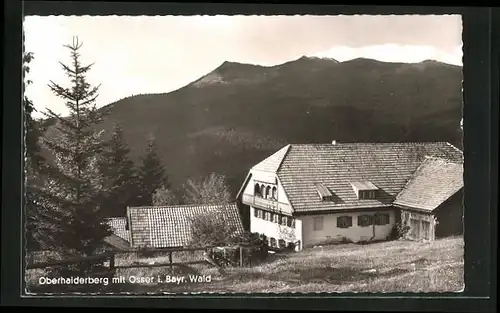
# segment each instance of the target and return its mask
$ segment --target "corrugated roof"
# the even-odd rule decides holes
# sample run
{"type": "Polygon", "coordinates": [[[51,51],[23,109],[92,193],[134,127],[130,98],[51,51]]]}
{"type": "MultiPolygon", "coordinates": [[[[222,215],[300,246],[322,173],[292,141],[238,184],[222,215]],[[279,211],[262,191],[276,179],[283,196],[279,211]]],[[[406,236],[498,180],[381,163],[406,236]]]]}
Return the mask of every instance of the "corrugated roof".
{"type": "Polygon", "coordinates": [[[239,211],[235,203],[230,204],[212,205],[188,205],[172,206],[150,207],[129,207],[128,210],[132,240],[132,244],[134,248],[140,247],[161,248],[187,246],[191,240],[191,219],[197,215],[209,212],[217,213],[222,211],[222,218],[225,218],[228,224],[236,228],[238,232],[243,232],[243,227],[239,211]]]}
{"type": "Polygon", "coordinates": [[[380,207],[390,205],[402,189],[426,156],[439,157],[459,162],[463,161],[463,155],[460,150],[446,142],[428,142],[426,143],[358,143],[314,144],[293,144],[284,147],[267,159],[260,163],[255,168],[265,168],[269,170],[275,169],[291,204],[296,212],[303,212],[319,210],[380,207]],[[353,181],[369,181],[379,188],[377,199],[358,199],[350,183],[353,181]],[[335,201],[331,202],[320,201],[316,187],[318,183],[325,185],[336,197],[335,201]]]}
{"type": "Polygon", "coordinates": [[[426,158],[415,172],[401,192],[397,196],[393,204],[432,211],[463,187],[464,183],[463,178],[463,164],[452,162],[448,160],[440,158],[426,158]]]}
{"type": "Polygon", "coordinates": [[[114,218],[110,218],[106,219],[106,221],[111,228],[113,233],[114,234],[119,237],[128,242],[130,242],[130,233],[126,228],[126,217],[112,217],[114,218]]]}

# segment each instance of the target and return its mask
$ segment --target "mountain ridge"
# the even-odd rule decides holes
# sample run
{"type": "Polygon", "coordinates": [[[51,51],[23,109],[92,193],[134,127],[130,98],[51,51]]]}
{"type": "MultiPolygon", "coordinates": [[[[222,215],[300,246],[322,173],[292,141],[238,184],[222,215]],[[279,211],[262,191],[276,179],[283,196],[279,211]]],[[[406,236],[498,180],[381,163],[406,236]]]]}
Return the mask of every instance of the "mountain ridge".
{"type": "Polygon", "coordinates": [[[445,141],[461,148],[461,133],[458,128],[461,115],[461,67],[439,62],[393,63],[361,58],[341,62],[312,57],[301,57],[297,59],[270,67],[226,61],[213,70],[183,87],[171,92],[130,96],[100,108],[107,116],[99,128],[106,130],[107,137],[115,122],[121,122],[126,140],[131,148],[131,156],[137,163],[145,148],[145,138],[152,133],[157,137],[159,153],[174,184],[179,187],[189,178],[201,178],[214,171],[227,176],[233,193],[237,191],[249,168],[288,143],[328,143],[334,139],[343,142],[445,141]]]}

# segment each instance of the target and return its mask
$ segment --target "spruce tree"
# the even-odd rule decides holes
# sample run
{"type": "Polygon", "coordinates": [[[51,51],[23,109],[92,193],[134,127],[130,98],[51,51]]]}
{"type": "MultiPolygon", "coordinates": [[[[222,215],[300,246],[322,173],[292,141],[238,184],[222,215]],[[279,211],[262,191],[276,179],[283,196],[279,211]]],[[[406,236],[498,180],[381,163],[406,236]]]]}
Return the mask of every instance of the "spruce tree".
{"type": "Polygon", "coordinates": [[[30,71],[29,63],[34,59],[33,53],[24,51],[24,29],[23,31],[23,64],[22,68],[23,80],[23,91],[24,95],[22,101],[24,121],[24,204],[24,246],[28,253],[36,250],[45,249],[50,249],[50,239],[57,235],[57,227],[53,223],[53,216],[49,208],[48,203],[50,199],[50,195],[45,193],[43,189],[44,176],[49,166],[41,152],[40,141],[44,133],[44,126],[40,120],[36,120],[33,115],[36,110],[32,101],[26,96],[25,92],[28,86],[33,82],[27,78],[30,71]]]}
{"type": "MultiPolygon", "coordinates": [[[[25,186],[24,211],[25,217],[25,228],[26,250],[31,251],[41,249],[41,244],[38,240],[45,238],[36,233],[41,230],[37,227],[37,218],[39,207],[42,202],[40,189],[39,189],[41,169],[44,164],[44,159],[40,152],[39,141],[41,134],[39,127],[32,115],[35,110],[34,105],[25,94],[23,98],[24,124],[25,135],[24,140],[25,156],[24,160],[25,186]]],[[[29,64],[33,58],[33,53],[29,52],[24,52],[23,57],[23,90],[32,83],[26,77],[29,72],[29,64]]]]}
{"type": "Polygon", "coordinates": [[[123,132],[121,125],[117,122],[114,126],[111,138],[103,155],[103,161],[101,165],[101,171],[104,175],[105,183],[104,189],[106,192],[103,196],[101,203],[103,210],[103,214],[107,216],[126,216],[126,207],[135,204],[134,198],[138,195],[137,178],[137,174],[133,163],[129,157],[130,149],[124,139],[123,132]]]}
{"type": "MultiPolygon", "coordinates": [[[[49,87],[55,95],[63,99],[69,112],[66,117],[55,113],[48,108],[45,116],[57,120],[56,129],[57,135],[51,138],[44,137],[44,144],[55,158],[54,165],[46,182],[45,189],[52,197],[51,201],[52,215],[56,218],[58,234],[52,238],[53,248],[63,255],[79,255],[86,256],[91,255],[102,242],[103,238],[111,234],[109,227],[100,218],[100,208],[98,202],[103,184],[103,179],[98,167],[103,146],[100,132],[95,130],[102,117],[96,107],[95,101],[98,95],[99,86],[93,87],[86,81],[86,75],[93,65],[81,65],[80,60],[80,50],[83,44],[75,37],[71,45],[65,45],[70,51],[72,63],[68,65],[60,63],[70,82],[70,87],[66,88],[51,81],[49,87]]],[[[82,274],[91,267],[87,264],[80,264],[73,269],[82,274]]]]}
{"type": "Polygon", "coordinates": [[[170,184],[163,164],[157,153],[157,147],[154,135],[150,135],[145,156],[143,156],[141,165],[140,165],[138,173],[140,191],[138,200],[140,205],[151,205],[152,203],[153,196],[156,190],[160,188],[170,188],[170,184]]]}

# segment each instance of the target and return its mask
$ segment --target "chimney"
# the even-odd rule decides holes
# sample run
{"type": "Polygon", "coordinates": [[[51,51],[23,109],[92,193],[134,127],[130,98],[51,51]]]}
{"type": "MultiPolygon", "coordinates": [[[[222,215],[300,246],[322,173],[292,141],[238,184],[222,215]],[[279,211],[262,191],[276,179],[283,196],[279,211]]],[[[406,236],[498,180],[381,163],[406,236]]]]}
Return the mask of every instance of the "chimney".
{"type": "Polygon", "coordinates": [[[335,141],[334,139],[332,142],[332,145],[336,145],[337,143],[336,139],[335,141]]]}

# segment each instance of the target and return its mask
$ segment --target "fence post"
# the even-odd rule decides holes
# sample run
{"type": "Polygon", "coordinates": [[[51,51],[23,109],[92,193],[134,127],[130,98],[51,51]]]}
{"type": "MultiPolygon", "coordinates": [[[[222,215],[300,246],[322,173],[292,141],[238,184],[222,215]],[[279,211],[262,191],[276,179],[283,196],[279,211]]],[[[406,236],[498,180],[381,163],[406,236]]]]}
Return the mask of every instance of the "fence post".
{"type": "Polygon", "coordinates": [[[240,252],[239,250],[240,254],[240,267],[243,267],[243,249],[241,245],[239,247],[240,252]]]}
{"type": "Polygon", "coordinates": [[[115,255],[114,253],[110,255],[109,267],[111,271],[114,271],[115,269],[115,255]]]}
{"type": "Polygon", "coordinates": [[[169,254],[169,259],[170,269],[170,273],[173,274],[173,264],[172,266],[173,260],[172,255],[172,251],[170,251],[169,254]]]}

